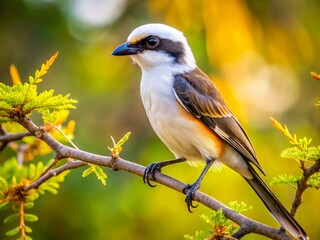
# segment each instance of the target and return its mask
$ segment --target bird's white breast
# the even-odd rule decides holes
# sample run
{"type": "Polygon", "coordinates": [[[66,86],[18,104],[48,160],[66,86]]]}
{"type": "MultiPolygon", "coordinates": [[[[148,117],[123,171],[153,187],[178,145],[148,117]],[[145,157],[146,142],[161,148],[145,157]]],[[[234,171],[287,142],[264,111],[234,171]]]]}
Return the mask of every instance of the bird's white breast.
{"type": "Polygon", "coordinates": [[[175,97],[173,86],[174,80],[174,75],[166,68],[157,67],[159,68],[151,68],[143,72],[140,88],[140,90],[142,101],[151,125],[158,136],[164,143],[174,154],[178,158],[183,157],[189,160],[201,160],[206,156],[211,156],[213,157],[218,154],[215,152],[213,147],[215,143],[198,134],[198,125],[186,118],[185,115],[181,114],[181,111],[185,111],[175,97]]]}

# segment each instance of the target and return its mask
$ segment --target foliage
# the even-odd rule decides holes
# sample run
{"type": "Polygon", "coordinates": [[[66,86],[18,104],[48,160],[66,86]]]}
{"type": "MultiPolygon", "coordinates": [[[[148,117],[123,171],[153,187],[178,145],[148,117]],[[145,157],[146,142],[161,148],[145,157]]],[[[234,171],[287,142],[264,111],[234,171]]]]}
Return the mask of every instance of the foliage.
{"type": "MultiPolygon", "coordinates": [[[[114,146],[112,147],[108,147],[109,151],[110,150],[112,157],[116,160],[119,156],[119,155],[122,150],[122,145],[128,140],[131,133],[132,132],[128,132],[116,143],[115,144],[114,138],[111,136],[112,141],[114,146]]],[[[107,176],[104,172],[102,168],[99,166],[90,164],[90,167],[83,171],[82,177],[87,177],[89,174],[94,173],[95,173],[98,179],[99,180],[100,180],[103,185],[106,185],[106,180],[107,176]]]]}
{"type": "Polygon", "coordinates": [[[0,126],[1,134],[3,141],[1,147],[8,147],[16,153],[16,155],[4,161],[0,166],[0,210],[11,208],[3,222],[10,228],[5,234],[8,238],[20,234],[20,239],[32,239],[29,235],[32,231],[31,227],[27,223],[38,221],[38,217],[30,212],[34,206],[35,200],[46,193],[57,194],[61,184],[64,180],[69,171],[65,171],[58,175],[45,181],[35,189],[25,190],[25,188],[40,178],[49,168],[55,160],[51,160],[46,165],[40,160],[45,159],[45,156],[52,153],[52,149],[38,138],[34,136],[27,136],[20,140],[5,142],[6,137],[11,134],[24,132],[25,130],[18,122],[29,115],[34,111],[40,113],[44,121],[53,123],[45,123],[42,128],[49,133],[56,139],[60,141],[66,141],[65,137],[72,139],[75,126],[75,121],[69,121],[65,126],[64,124],[70,112],[66,109],[74,108],[77,101],[69,98],[69,95],[53,95],[53,90],[45,91],[38,93],[37,84],[42,83],[42,78],[47,72],[57,56],[57,52],[36,71],[34,77],[30,75],[28,83],[22,83],[18,71],[14,65],[10,65],[10,74],[12,79],[13,87],[0,83],[0,122],[3,122],[0,126]]]}
{"type": "Polygon", "coordinates": [[[12,236],[17,234],[20,232],[22,239],[32,239],[26,234],[32,232],[32,229],[24,222],[34,222],[38,220],[37,216],[33,214],[25,212],[26,208],[28,210],[34,207],[34,201],[39,198],[40,195],[44,195],[46,192],[54,194],[57,194],[61,182],[63,182],[65,177],[70,171],[67,171],[54,178],[52,178],[45,182],[37,189],[26,192],[23,187],[38,179],[40,175],[44,172],[46,168],[42,162],[25,164],[26,165],[19,165],[16,157],[12,157],[12,158],[4,162],[0,167],[0,210],[11,205],[12,212],[5,219],[3,223],[6,224],[15,225],[15,227],[6,232],[6,236],[12,236]],[[16,225],[18,221],[18,227],[16,225]]]}
{"type": "MultiPolygon", "coordinates": [[[[320,146],[310,146],[313,139],[308,139],[307,137],[299,138],[295,135],[297,134],[292,135],[286,125],[282,126],[279,122],[272,118],[270,118],[275,128],[277,129],[285,136],[289,139],[289,143],[294,146],[283,150],[281,154],[282,158],[290,159],[294,160],[300,164],[300,168],[304,171],[306,170],[306,164],[315,164],[320,158],[320,146]]],[[[301,180],[303,176],[295,176],[283,174],[273,178],[270,184],[274,185],[282,183],[287,184],[297,190],[297,185],[301,180]]],[[[308,187],[312,187],[319,188],[320,182],[320,176],[319,172],[309,177],[307,180],[308,187]]]]}
{"type": "Polygon", "coordinates": [[[22,84],[15,67],[11,66],[11,74],[13,86],[8,86],[0,82],[0,122],[7,122],[14,121],[18,122],[22,118],[30,115],[32,111],[36,111],[40,113],[44,122],[55,122],[57,111],[75,108],[74,104],[78,102],[76,100],[69,98],[69,94],[62,96],[61,94],[54,96],[54,90],[44,91],[40,93],[37,92],[37,84],[42,82],[42,78],[47,72],[58,55],[58,52],[50,58],[46,63],[42,65],[40,70],[36,70],[35,76],[29,76],[29,83],[22,84]]]}
{"type": "Polygon", "coordinates": [[[83,171],[82,177],[87,177],[89,174],[94,173],[95,173],[98,179],[99,180],[100,180],[103,185],[106,185],[106,181],[107,175],[106,175],[101,167],[96,165],[91,165],[90,167],[83,171]]]}
{"type": "Polygon", "coordinates": [[[112,136],[111,137],[112,141],[114,146],[112,147],[108,147],[108,148],[111,152],[112,157],[116,159],[118,158],[120,153],[122,150],[122,146],[129,138],[131,134],[131,132],[127,132],[124,136],[125,137],[122,137],[116,144],[112,136]]]}
{"type": "MultiPolygon", "coordinates": [[[[229,219],[227,218],[226,218],[221,209],[217,211],[211,211],[211,217],[209,217],[205,215],[204,214],[200,216],[202,220],[211,225],[213,229],[211,229],[208,234],[203,231],[196,231],[194,236],[188,235],[184,235],[185,240],[203,240],[222,239],[226,237],[232,239],[231,235],[240,227],[229,219]]],[[[237,212],[241,213],[252,209],[252,207],[247,205],[243,202],[238,203],[237,201],[233,201],[228,204],[230,208],[231,208],[237,212]]]]}

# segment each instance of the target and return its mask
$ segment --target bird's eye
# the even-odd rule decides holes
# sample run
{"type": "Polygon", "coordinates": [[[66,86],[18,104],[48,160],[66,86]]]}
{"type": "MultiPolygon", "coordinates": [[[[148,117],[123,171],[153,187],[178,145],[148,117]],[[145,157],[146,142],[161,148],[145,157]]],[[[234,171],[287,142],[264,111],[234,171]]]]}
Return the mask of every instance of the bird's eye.
{"type": "Polygon", "coordinates": [[[158,46],[160,42],[159,38],[152,36],[153,37],[148,37],[146,41],[146,45],[149,49],[153,49],[157,47],[158,46]]]}

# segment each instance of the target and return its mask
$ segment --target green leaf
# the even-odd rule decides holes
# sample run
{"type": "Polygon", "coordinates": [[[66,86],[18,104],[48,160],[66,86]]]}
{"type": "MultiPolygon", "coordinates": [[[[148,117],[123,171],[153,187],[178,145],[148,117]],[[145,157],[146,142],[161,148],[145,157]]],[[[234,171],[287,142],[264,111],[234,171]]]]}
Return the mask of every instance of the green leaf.
{"type": "Polygon", "coordinates": [[[106,175],[101,167],[96,165],[91,165],[89,168],[85,169],[82,175],[82,177],[85,177],[92,173],[95,173],[97,177],[101,182],[104,185],[106,185],[106,181],[107,175],[106,175]]]}
{"type": "Polygon", "coordinates": [[[6,236],[13,236],[17,234],[20,230],[20,227],[16,227],[16,228],[10,230],[5,233],[6,236]]]}
{"type": "Polygon", "coordinates": [[[14,185],[18,184],[17,183],[17,180],[15,176],[13,176],[11,180],[11,184],[14,185]]]}
{"type": "Polygon", "coordinates": [[[13,214],[4,219],[3,222],[5,224],[11,223],[12,222],[19,218],[19,213],[14,213],[16,214],[13,214]]]}
{"type": "Polygon", "coordinates": [[[312,187],[316,187],[314,188],[319,189],[320,187],[320,172],[318,172],[316,173],[309,178],[307,183],[312,187]]]}
{"type": "MultiPolygon", "coordinates": [[[[202,231],[196,231],[194,236],[188,235],[189,234],[183,236],[187,240],[204,240],[210,238],[212,235],[217,233],[218,230],[218,234],[229,234],[231,235],[240,227],[229,219],[228,218],[227,219],[220,208],[218,211],[211,211],[211,217],[209,217],[203,214],[199,217],[211,226],[213,226],[213,229],[208,232],[210,233],[206,233],[202,231]],[[219,232],[219,230],[223,230],[223,232],[219,232]]],[[[252,207],[247,205],[243,202],[238,203],[237,201],[233,201],[228,204],[230,208],[240,213],[248,210],[252,209],[252,207]]]]}
{"type": "Polygon", "coordinates": [[[125,137],[123,137],[118,141],[114,147],[117,147],[115,148],[120,147],[129,139],[129,138],[131,134],[131,132],[127,132],[124,136],[125,137]]]}
{"type": "Polygon", "coordinates": [[[36,167],[36,171],[35,176],[37,177],[41,175],[44,169],[44,165],[43,162],[38,162],[37,166],[36,167]]]}
{"type": "Polygon", "coordinates": [[[36,192],[39,194],[45,194],[45,192],[47,192],[51,193],[55,195],[58,193],[58,189],[59,189],[60,185],[59,183],[63,182],[65,178],[66,175],[69,174],[70,170],[69,170],[59,174],[59,175],[49,179],[49,180],[40,185],[36,192]]]}
{"type": "Polygon", "coordinates": [[[38,221],[38,217],[36,215],[30,214],[25,214],[24,217],[25,221],[30,222],[34,222],[38,221]]]}
{"type": "Polygon", "coordinates": [[[82,174],[82,177],[86,177],[93,172],[94,172],[94,170],[93,166],[90,166],[90,167],[84,170],[82,174]]]}
{"type": "Polygon", "coordinates": [[[1,192],[6,189],[8,185],[6,180],[2,177],[0,175],[0,192],[1,192]]]}
{"type": "Polygon", "coordinates": [[[301,176],[295,176],[284,174],[283,175],[279,175],[276,177],[274,177],[270,183],[270,187],[271,186],[279,184],[287,184],[295,189],[297,189],[297,187],[296,183],[301,180],[301,176]]]}
{"type": "Polygon", "coordinates": [[[56,182],[51,181],[49,184],[49,186],[53,188],[58,189],[60,188],[60,184],[56,182]]]}
{"type": "MultiPolygon", "coordinates": [[[[25,240],[31,240],[33,239],[29,236],[25,236],[25,240]]],[[[20,240],[20,239],[19,238],[19,240],[20,240]]]]}
{"type": "Polygon", "coordinates": [[[5,203],[1,203],[0,206],[0,210],[4,210],[7,209],[9,202],[3,202],[5,203]]]}
{"type": "Polygon", "coordinates": [[[308,148],[305,144],[303,149],[299,149],[298,147],[294,147],[288,148],[282,151],[281,156],[282,158],[286,158],[299,160],[304,161],[314,161],[320,158],[320,146],[316,147],[310,147],[308,148]]]}
{"type": "Polygon", "coordinates": [[[31,203],[36,200],[39,196],[39,191],[37,190],[38,191],[33,191],[30,193],[29,191],[29,193],[26,199],[27,199],[27,201],[31,203]]]}
{"type": "Polygon", "coordinates": [[[107,176],[104,172],[102,168],[98,166],[95,166],[96,171],[95,172],[98,178],[104,186],[105,184],[106,186],[106,180],[104,180],[108,177],[107,176]]]}
{"type": "Polygon", "coordinates": [[[64,96],[60,94],[55,96],[53,90],[45,91],[38,93],[37,85],[35,85],[43,80],[38,78],[29,77],[29,83],[17,84],[12,86],[8,86],[4,84],[0,84],[0,122],[13,121],[17,121],[16,116],[26,116],[30,115],[33,111],[37,111],[41,114],[44,121],[48,121],[52,122],[55,120],[57,111],[70,109],[75,108],[76,100],[70,98],[68,94],[64,96]]]}
{"type": "Polygon", "coordinates": [[[195,234],[195,236],[187,235],[189,234],[184,235],[184,239],[187,240],[202,240],[207,239],[210,235],[205,233],[204,231],[196,231],[195,234]]]}
{"type": "MultiPolygon", "coordinates": [[[[46,191],[54,195],[57,195],[58,194],[58,190],[52,187],[51,187],[47,184],[41,188],[43,189],[41,190],[46,191]]],[[[44,193],[45,192],[41,193],[44,194],[44,193]]]]}
{"type": "Polygon", "coordinates": [[[229,202],[228,206],[237,212],[240,213],[250,210],[254,209],[251,207],[253,206],[248,206],[247,204],[242,201],[239,203],[236,201],[233,201],[229,202]]]}
{"type": "Polygon", "coordinates": [[[30,163],[28,167],[29,177],[29,178],[33,180],[34,179],[37,177],[36,174],[36,165],[32,163],[30,163]]]}
{"type": "Polygon", "coordinates": [[[128,140],[131,133],[132,132],[128,132],[116,143],[115,143],[114,139],[111,135],[111,138],[113,142],[113,147],[108,147],[108,148],[111,152],[112,157],[116,159],[119,158],[119,155],[122,150],[122,145],[128,140]]]}
{"type": "Polygon", "coordinates": [[[32,233],[32,230],[29,226],[25,225],[25,231],[28,233],[32,233]]]}
{"type": "Polygon", "coordinates": [[[24,204],[24,208],[26,209],[30,209],[34,207],[34,202],[28,202],[24,204]]]}

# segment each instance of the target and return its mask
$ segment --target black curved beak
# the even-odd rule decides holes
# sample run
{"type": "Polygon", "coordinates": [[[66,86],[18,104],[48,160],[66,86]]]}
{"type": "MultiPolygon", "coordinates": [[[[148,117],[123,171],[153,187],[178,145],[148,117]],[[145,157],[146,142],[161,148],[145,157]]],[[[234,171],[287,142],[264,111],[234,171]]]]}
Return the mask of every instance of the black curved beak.
{"type": "Polygon", "coordinates": [[[142,49],[128,42],[126,42],[116,48],[112,53],[111,56],[117,56],[132,55],[136,54],[142,51],[142,49]]]}

